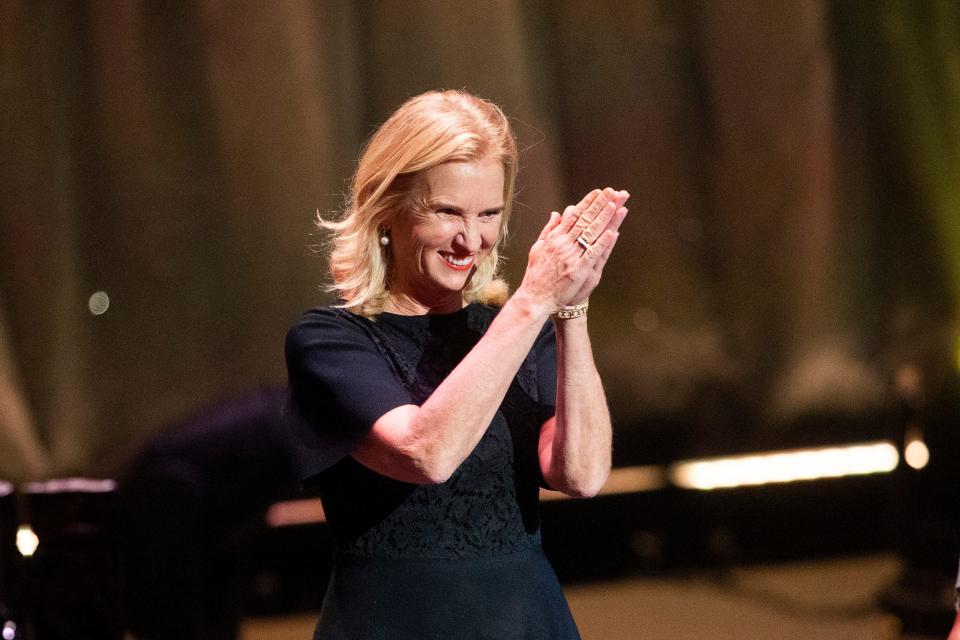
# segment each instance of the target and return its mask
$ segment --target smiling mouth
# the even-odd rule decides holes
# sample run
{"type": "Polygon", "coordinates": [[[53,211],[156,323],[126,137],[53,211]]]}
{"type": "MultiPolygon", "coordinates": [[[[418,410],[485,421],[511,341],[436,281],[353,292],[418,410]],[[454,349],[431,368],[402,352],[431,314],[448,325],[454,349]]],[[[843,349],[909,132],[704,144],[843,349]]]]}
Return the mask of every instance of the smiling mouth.
{"type": "Polygon", "coordinates": [[[457,270],[466,270],[471,268],[473,264],[475,256],[471,255],[460,257],[455,256],[451,254],[440,252],[440,255],[448,267],[457,270]]]}

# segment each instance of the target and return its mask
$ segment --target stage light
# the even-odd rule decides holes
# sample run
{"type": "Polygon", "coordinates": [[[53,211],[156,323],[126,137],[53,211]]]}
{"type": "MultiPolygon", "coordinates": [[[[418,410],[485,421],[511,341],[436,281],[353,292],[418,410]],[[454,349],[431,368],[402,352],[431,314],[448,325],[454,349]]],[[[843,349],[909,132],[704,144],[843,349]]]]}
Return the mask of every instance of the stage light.
{"type": "Polygon", "coordinates": [[[843,446],[794,450],[680,462],[672,466],[669,473],[672,483],[681,488],[704,490],[759,485],[888,472],[896,468],[899,458],[897,448],[889,442],[878,442],[843,446]]]}
{"type": "Polygon", "coordinates": [[[930,455],[929,450],[925,443],[921,440],[915,440],[908,443],[904,452],[904,458],[907,464],[911,467],[918,470],[922,469],[928,464],[930,455]]]}
{"type": "Polygon", "coordinates": [[[908,429],[905,437],[904,458],[905,462],[912,468],[918,470],[922,469],[927,466],[930,458],[930,454],[929,449],[924,441],[922,431],[916,427],[908,429]]]}
{"type": "Polygon", "coordinates": [[[275,503],[268,508],[265,519],[270,527],[278,527],[306,524],[321,523],[326,521],[325,514],[319,498],[291,500],[275,503]]]}
{"type": "Polygon", "coordinates": [[[88,307],[91,314],[98,316],[103,314],[108,310],[110,303],[110,299],[106,292],[102,291],[97,291],[91,295],[88,301],[88,307]]]}
{"type": "MultiPolygon", "coordinates": [[[[900,456],[896,447],[891,442],[878,442],[819,448],[804,449],[682,461],[667,467],[652,465],[613,468],[607,482],[597,495],[602,496],[658,491],[671,485],[684,489],[707,490],[882,473],[893,471],[899,463],[900,456]]],[[[322,506],[318,499],[285,500],[271,505],[266,514],[267,523],[272,527],[277,527],[326,522],[322,506]]],[[[555,501],[569,499],[564,493],[541,489],[540,501],[555,501]]],[[[915,444],[927,449],[920,440],[915,444]]],[[[917,451],[916,446],[908,451],[917,451]]]]}
{"type": "Polygon", "coordinates": [[[23,491],[28,494],[50,494],[73,493],[91,494],[98,493],[110,493],[116,490],[117,484],[115,480],[109,479],[69,478],[63,478],[45,481],[31,482],[23,484],[23,491]]]}
{"type": "Polygon", "coordinates": [[[121,586],[117,544],[120,540],[118,496],[114,479],[58,478],[46,481],[24,483],[18,487],[21,524],[15,535],[16,547],[23,559],[19,564],[20,607],[18,636],[25,631],[24,622],[28,620],[32,638],[122,638],[120,619],[121,586]]]}
{"type": "Polygon", "coordinates": [[[30,557],[34,555],[39,545],[39,538],[30,526],[25,523],[18,528],[16,536],[16,544],[17,548],[23,557],[30,557]]]}

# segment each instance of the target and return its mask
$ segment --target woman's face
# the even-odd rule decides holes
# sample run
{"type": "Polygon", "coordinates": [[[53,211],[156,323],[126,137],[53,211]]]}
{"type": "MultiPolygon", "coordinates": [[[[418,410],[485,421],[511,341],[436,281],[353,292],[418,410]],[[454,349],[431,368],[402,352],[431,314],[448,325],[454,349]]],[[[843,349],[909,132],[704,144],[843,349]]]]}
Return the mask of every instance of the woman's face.
{"type": "Polygon", "coordinates": [[[425,212],[405,213],[398,216],[389,227],[393,262],[390,293],[395,298],[402,296],[420,308],[416,311],[452,311],[463,307],[462,292],[479,262],[493,250],[499,237],[504,201],[504,172],[501,163],[492,157],[474,162],[450,162],[428,169],[424,175],[429,206],[425,212]]]}

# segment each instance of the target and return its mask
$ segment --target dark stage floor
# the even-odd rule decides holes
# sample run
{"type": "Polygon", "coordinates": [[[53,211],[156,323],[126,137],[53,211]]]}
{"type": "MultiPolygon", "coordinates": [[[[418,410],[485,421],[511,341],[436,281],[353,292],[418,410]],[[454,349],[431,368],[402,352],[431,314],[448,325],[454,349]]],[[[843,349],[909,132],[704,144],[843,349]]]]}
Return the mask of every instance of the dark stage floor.
{"type": "MultiPolygon", "coordinates": [[[[722,579],[707,571],[662,577],[644,577],[580,583],[564,588],[585,640],[687,640],[691,638],[710,638],[714,640],[866,640],[903,639],[920,640],[919,636],[902,636],[898,620],[876,606],[877,594],[895,578],[900,568],[900,560],[892,554],[848,555],[833,559],[760,565],[730,570],[722,579]]],[[[307,640],[311,635],[316,613],[274,618],[249,618],[243,626],[242,640],[307,640]]]]}

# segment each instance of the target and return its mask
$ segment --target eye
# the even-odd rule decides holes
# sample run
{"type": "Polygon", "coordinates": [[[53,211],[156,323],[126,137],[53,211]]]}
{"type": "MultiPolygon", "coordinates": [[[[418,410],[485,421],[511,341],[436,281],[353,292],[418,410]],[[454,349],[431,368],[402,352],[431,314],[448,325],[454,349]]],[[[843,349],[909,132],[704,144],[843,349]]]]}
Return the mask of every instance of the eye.
{"type": "Polygon", "coordinates": [[[480,213],[480,217],[484,219],[493,219],[499,216],[502,212],[502,210],[496,209],[494,210],[487,210],[480,213]]]}
{"type": "Polygon", "coordinates": [[[447,216],[455,216],[459,214],[457,210],[451,207],[440,207],[436,209],[436,213],[447,216]]]}

